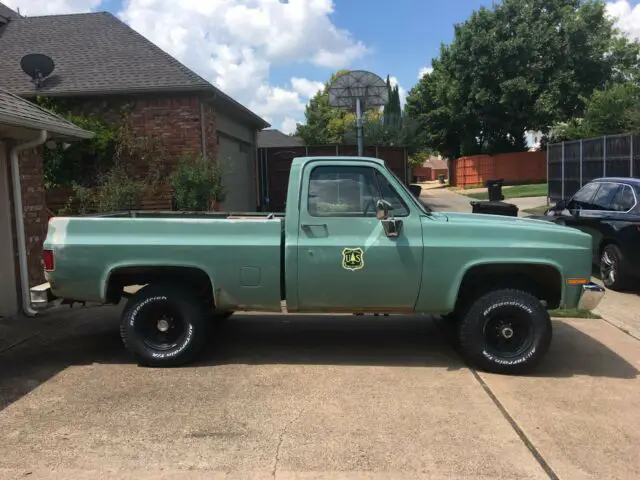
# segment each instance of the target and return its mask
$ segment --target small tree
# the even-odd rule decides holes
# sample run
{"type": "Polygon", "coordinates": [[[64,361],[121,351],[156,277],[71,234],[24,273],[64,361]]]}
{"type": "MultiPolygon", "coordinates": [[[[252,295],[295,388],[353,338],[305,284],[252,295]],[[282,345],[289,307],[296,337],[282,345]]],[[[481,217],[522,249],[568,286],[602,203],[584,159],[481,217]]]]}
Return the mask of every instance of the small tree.
{"type": "Polygon", "coordinates": [[[226,189],[224,185],[220,166],[214,161],[202,156],[192,157],[186,155],[180,158],[177,168],[171,177],[171,187],[173,188],[177,209],[183,211],[207,211],[217,202],[223,202],[226,195],[226,189]]]}

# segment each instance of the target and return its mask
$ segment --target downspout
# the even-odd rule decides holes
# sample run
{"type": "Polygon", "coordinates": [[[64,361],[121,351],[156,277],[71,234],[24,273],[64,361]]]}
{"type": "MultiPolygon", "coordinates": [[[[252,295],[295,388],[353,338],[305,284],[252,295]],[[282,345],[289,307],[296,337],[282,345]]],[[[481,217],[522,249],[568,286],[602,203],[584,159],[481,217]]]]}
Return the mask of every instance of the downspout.
{"type": "Polygon", "coordinates": [[[30,288],[28,275],[27,256],[21,189],[18,154],[41,145],[47,140],[47,130],[41,130],[37,139],[32,141],[16,145],[10,151],[10,159],[12,171],[12,184],[13,190],[14,212],[16,227],[19,262],[21,294],[23,311],[27,316],[32,317],[37,316],[37,311],[32,308],[29,290],[30,288]]]}
{"type": "Polygon", "coordinates": [[[206,127],[205,114],[204,103],[202,99],[199,101],[200,106],[201,140],[201,154],[204,159],[208,158],[207,157],[206,144],[206,127]]]}

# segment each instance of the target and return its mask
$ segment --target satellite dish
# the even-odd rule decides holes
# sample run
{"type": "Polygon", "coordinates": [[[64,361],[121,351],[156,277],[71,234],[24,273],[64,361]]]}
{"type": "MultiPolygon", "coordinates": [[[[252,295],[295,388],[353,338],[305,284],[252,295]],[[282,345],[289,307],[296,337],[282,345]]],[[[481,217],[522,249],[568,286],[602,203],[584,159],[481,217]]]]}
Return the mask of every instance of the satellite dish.
{"type": "Polygon", "coordinates": [[[36,85],[36,88],[40,88],[44,79],[52,73],[55,67],[53,60],[45,54],[32,53],[34,54],[28,54],[22,57],[20,64],[23,71],[32,78],[32,82],[36,85]]]}
{"type": "Polygon", "coordinates": [[[385,81],[380,77],[372,72],[360,70],[356,70],[347,72],[339,76],[330,84],[328,90],[329,104],[336,107],[343,108],[356,113],[356,130],[359,156],[363,156],[363,136],[362,111],[372,108],[384,106],[388,103],[389,97],[388,87],[385,81]]]}

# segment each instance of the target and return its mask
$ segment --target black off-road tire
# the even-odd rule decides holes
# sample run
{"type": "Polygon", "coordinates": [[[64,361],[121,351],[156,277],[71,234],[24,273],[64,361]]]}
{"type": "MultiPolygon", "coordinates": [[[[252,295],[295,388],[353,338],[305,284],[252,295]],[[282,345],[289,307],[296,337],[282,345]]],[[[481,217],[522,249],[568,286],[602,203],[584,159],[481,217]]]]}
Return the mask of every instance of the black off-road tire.
{"type": "Polygon", "coordinates": [[[600,274],[605,287],[615,291],[622,291],[629,288],[631,281],[625,267],[625,260],[619,247],[614,244],[607,244],[602,251],[599,262],[600,274]]]}
{"type": "Polygon", "coordinates": [[[476,299],[460,317],[458,328],[458,345],[461,355],[471,366],[488,372],[506,374],[522,374],[532,372],[548,350],[552,336],[552,327],[549,315],[538,299],[527,292],[509,289],[500,289],[485,294],[476,299]]]}
{"type": "Polygon", "coordinates": [[[135,357],[139,365],[153,367],[173,367],[183,365],[193,360],[202,351],[207,338],[206,333],[209,321],[207,308],[197,296],[177,285],[163,284],[151,284],[138,292],[130,298],[122,314],[120,332],[124,345],[135,357]],[[165,332],[161,331],[159,324],[161,320],[165,321],[168,326],[165,332]]]}

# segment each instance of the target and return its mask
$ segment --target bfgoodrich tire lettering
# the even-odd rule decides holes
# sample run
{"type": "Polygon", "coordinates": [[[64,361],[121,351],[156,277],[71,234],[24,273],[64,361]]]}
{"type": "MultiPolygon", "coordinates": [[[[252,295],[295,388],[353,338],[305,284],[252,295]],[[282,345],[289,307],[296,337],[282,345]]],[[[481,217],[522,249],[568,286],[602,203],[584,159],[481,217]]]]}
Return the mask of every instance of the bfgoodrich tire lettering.
{"type": "Polygon", "coordinates": [[[489,372],[512,374],[529,372],[533,370],[548,350],[552,335],[551,321],[547,312],[536,297],[522,291],[505,289],[488,293],[475,300],[463,315],[458,328],[459,348],[464,358],[473,366],[489,372]]]}
{"type": "Polygon", "coordinates": [[[206,308],[196,296],[178,286],[168,285],[150,285],[140,291],[130,299],[122,315],[121,328],[121,337],[126,347],[136,358],[140,365],[159,367],[166,367],[182,365],[194,359],[202,350],[206,337],[206,329],[208,321],[206,308]]]}

